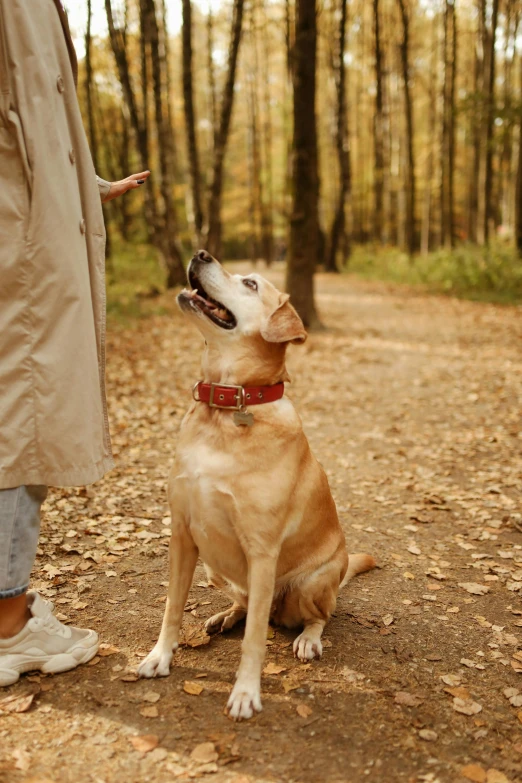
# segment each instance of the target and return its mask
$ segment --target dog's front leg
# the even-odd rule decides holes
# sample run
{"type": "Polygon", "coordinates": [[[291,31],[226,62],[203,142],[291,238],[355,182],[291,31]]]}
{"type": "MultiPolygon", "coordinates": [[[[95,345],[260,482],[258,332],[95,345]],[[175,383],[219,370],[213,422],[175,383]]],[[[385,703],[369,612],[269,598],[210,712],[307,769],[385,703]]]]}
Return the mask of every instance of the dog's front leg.
{"type": "Polygon", "coordinates": [[[181,627],[185,605],[192,580],[198,556],[198,550],[184,521],[182,521],[173,531],[169,548],[169,562],[170,568],[168,592],[165,611],[160,635],[154,648],[138,667],[138,675],[142,677],[168,676],[174,651],[178,648],[179,631],[181,627]]]}
{"type": "Polygon", "coordinates": [[[248,607],[245,633],[242,646],[242,656],[234,687],[227,704],[228,715],[237,720],[250,718],[262,709],[260,695],[261,671],[264,659],[266,646],[266,636],[275,583],[277,557],[253,557],[250,562],[248,578],[248,607]]]}

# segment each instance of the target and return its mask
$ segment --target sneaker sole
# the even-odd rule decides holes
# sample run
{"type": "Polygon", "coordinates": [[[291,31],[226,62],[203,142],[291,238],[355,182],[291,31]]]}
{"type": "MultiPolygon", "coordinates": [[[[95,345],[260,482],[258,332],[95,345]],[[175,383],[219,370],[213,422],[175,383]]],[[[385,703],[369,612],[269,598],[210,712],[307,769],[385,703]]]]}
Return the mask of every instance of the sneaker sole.
{"type": "Polygon", "coordinates": [[[0,687],[6,687],[15,683],[19,680],[21,674],[32,671],[40,671],[47,674],[55,674],[71,670],[82,664],[84,664],[91,660],[97,653],[99,646],[99,642],[97,639],[94,644],[87,648],[77,648],[75,652],[77,654],[69,653],[57,654],[36,660],[23,662],[19,667],[11,669],[0,669],[0,687]]]}

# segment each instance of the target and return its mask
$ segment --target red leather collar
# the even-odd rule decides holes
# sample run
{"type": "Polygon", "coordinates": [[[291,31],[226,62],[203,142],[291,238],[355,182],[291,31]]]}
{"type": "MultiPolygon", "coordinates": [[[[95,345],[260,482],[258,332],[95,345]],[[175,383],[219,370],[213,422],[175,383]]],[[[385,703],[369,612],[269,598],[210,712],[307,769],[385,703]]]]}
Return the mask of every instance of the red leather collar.
{"type": "Polygon", "coordinates": [[[245,386],[198,382],[194,385],[192,392],[194,400],[205,402],[211,407],[236,410],[241,410],[248,406],[272,402],[281,399],[284,394],[284,383],[280,382],[272,386],[245,386]]]}

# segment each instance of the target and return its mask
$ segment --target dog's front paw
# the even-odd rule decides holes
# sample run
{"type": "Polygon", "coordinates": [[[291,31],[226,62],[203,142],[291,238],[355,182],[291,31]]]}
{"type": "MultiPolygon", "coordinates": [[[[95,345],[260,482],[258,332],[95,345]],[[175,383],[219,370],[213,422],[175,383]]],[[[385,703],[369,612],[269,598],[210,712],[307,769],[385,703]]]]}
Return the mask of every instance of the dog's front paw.
{"type": "Polygon", "coordinates": [[[262,710],[259,685],[250,685],[237,681],[232,691],[227,704],[227,715],[235,720],[249,719],[262,710]]]}
{"type": "Polygon", "coordinates": [[[322,645],[320,639],[309,637],[304,630],[303,633],[295,639],[293,646],[294,656],[304,662],[309,661],[322,656],[322,645]]]}
{"type": "Polygon", "coordinates": [[[138,668],[138,675],[143,678],[164,677],[169,675],[170,669],[170,664],[172,660],[174,651],[178,648],[177,644],[171,649],[166,650],[162,647],[156,646],[141,663],[138,668]]]}

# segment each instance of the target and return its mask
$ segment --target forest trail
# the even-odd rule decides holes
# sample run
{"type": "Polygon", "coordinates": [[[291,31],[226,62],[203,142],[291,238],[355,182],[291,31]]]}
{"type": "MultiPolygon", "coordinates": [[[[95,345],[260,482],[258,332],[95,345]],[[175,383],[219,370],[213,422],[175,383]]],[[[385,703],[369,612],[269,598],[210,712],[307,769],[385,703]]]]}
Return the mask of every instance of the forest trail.
{"type": "MultiPolygon", "coordinates": [[[[326,630],[323,660],[303,666],[292,657],[292,633],[271,629],[263,685],[263,712],[252,721],[234,725],[222,713],[238,662],[243,628],[207,641],[200,632],[204,620],[228,602],[205,583],[203,569],[198,567],[185,617],[187,644],[176,655],[169,679],[135,681],[132,672],[158,636],[163,610],[167,573],[168,517],[164,488],[181,418],[190,401],[190,387],[199,378],[200,338],[176,310],[173,294],[163,296],[164,313],[110,331],[107,354],[110,413],[117,469],[88,490],[54,490],[49,495],[33,584],[73,623],[98,629],[105,647],[89,666],[55,677],[29,676],[0,694],[0,698],[34,696],[28,711],[0,713],[0,782],[117,783],[207,780],[216,783],[317,783],[486,781],[492,783],[522,781],[522,319],[519,309],[447,299],[346,277],[317,276],[318,306],[328,330],[289,350],[290,397],[295,401],[315,453],[327,470],[350,550],[371,552],[381,568],[354,579],[340,595],[337,611],[326,630]]],[[[23,709],[31,698],[9,703],[23,709]]],[[[282,272],[268,274],[282,286],[282,272]]]]}

